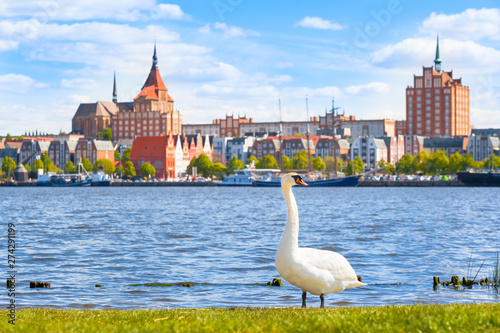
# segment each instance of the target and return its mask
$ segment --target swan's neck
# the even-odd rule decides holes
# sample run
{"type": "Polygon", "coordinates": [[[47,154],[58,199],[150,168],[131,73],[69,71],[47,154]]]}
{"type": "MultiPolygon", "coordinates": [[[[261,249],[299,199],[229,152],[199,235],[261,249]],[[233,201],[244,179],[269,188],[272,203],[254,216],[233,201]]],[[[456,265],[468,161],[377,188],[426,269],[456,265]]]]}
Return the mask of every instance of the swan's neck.
{"type": "Polygon", "coordinates": [[[288,213],[287,224],[279,245],[279,248],[287,249],[294,248],[298,248],[299,221],[298,209],[292,190],[292,186],[287,186],[282,188],[284,196],[286,201],[288,213]]]}

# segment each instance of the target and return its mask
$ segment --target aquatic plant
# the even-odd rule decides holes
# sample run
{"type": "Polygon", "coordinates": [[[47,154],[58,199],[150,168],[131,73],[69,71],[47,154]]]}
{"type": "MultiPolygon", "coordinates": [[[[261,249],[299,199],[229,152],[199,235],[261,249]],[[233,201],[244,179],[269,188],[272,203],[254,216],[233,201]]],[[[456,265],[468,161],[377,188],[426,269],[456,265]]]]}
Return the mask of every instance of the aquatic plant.
{"type": "Polygon", "coordinates": [[[492,284],[493,286],[496,290],[498,293],[499,283],[499,273],[500,259],[499,252],[497,249],[497,256],[495,265],[493,271],[493,279],[492,284]]]}

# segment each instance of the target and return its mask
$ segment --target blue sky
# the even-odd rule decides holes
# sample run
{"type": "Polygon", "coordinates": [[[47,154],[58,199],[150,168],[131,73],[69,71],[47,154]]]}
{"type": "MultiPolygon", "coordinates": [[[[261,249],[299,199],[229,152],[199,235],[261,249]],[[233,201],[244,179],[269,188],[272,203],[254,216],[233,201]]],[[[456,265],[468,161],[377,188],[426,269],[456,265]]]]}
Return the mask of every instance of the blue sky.
{"type": "Polygon", "coordinates": [[[383,1],[314,1],[206,0],[164,1],[150,0],[32,0],[14,1],[0,0],[0,135],[17,134],[36,130],[55,133],[71,130],[71,120],[80,102],[111,101],[113,74],[116,70],[119,101],[133,101],[149,73],[154,42],[157,41],[158,63],[163,79],[186,123],[205,123],[228,114],[245,115],[257,121],[275,121],[279,119],[278,100],[281,100],[283,120],[306,120],[306,94],[309,100],[309,116],[324,115],[334,96],[336,105],[358,119],[405,119],[404,89],[413,83],[413,74],[421,75],[423,66],[433,65],[437,33],[439,36],[443,71],[451,71],[470,88],[472,125],[479,128],[500,126],[500,12],[496,1],[383,1]]]}

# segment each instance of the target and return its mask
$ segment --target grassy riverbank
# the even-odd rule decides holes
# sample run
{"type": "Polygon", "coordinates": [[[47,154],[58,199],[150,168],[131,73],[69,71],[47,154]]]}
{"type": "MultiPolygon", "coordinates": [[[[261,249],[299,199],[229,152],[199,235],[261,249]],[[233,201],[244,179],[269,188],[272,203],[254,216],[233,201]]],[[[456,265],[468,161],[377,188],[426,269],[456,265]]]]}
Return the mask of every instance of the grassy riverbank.
{"type": "Polygon", "coordinates": [[[500,331],[500,304],[454,304],[452,305],[429,305],[370,307],[346,307],[321,309],[315,308],[239,308],[223,309],[219,308],[154,310],[79,310],[25,309],[17,310],[15,327],[7,323],[7,310],[1,310],[0,332],[178,332],[311,332],[318,331],[341,332],[494,332],[500,331]]]}

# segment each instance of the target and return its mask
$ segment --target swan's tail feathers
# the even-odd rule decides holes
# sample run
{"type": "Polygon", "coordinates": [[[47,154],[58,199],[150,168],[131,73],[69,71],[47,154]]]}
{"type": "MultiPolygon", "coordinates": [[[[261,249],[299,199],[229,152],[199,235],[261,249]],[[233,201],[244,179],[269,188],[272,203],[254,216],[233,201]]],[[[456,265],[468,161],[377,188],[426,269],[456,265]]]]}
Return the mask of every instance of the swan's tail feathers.
{"type": "Polygon", "coordinates": [[[363,286],[367,285],[367,284],[362,282],[356,281],[348,281],[351,283],[347,283],[349,284],[344,288],[346,289],[350,289],[363,286]]]}

